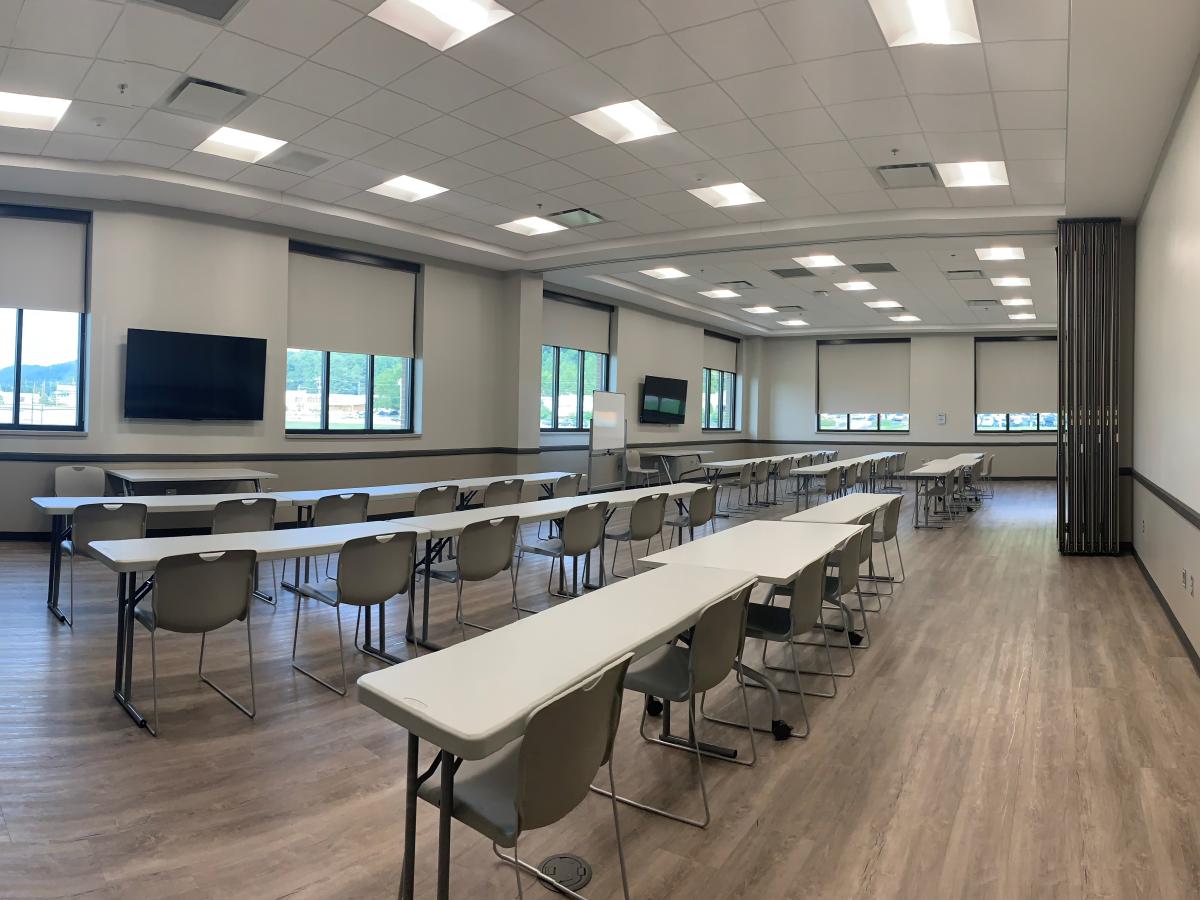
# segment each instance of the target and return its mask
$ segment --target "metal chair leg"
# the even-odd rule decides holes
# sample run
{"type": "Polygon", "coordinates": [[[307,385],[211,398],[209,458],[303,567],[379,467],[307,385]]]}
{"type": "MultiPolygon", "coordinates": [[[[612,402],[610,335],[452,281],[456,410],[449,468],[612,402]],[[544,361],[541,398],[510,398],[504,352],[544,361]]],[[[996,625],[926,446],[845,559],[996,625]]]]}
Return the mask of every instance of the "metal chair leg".
{"type": "Polygon", "coordinates": [[[254,719],[256,712],[255,685],[254,680],[252,642],[250,627],[250,617],[247,613],[246,620],[247,642],[248,647],[251,696],[250,707],[248,708],[238,701],[218,685],[209,679],[203,672],[203,665],[206,637],[206,633],[202,633],[201,651],[198,666],[198,675],[201,681],[213,689],[249,718],[254,719]]]}
{"type": "Polygon", "coordinates": [[[318,683],[341,696],[346,696],[348,687],[345,663],[343,638],[340,614],[340,604],[334,606],[338,631],[339,655],[342,677],[342,685],[340,689],[297,664],[296,659],[300,613],[303,597],[297,597],[295,622],[291,662],[292,668],[304,674],[318,683]]]}
{"type": "Polygon", "coordinates": [[[75,569],[75,553],[71,551],[69,563],[69,614],[66,620],[67,626],[73,628],[74,608],[75,581],[74,577],[75,569]]]}
{"type": "Polygon", "coordinates": [[[150,727],[148,721],[146,724],[146,729],[152,736],[157,737],[159,732],[159,720],[157,678],[156,651],[155,630],[150,630],[152,670],[152,682],[153,712],[154,728],[150,727]]]}

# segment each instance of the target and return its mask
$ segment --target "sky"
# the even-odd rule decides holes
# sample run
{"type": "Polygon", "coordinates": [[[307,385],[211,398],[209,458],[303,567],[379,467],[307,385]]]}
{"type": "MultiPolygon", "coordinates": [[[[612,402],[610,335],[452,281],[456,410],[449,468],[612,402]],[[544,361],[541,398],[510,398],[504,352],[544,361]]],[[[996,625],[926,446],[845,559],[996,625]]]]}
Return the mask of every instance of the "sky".
{"type": "MultiPolygon", "coordinates": [[[[49,365],[77,358],[79,341],[78,335],[79,317],[78,313],[27,310],[24,315],[22,364],[27,365],[49,365]]],[[[0,369],[14,364],[16,309],[0,309],[0,369]]]]}

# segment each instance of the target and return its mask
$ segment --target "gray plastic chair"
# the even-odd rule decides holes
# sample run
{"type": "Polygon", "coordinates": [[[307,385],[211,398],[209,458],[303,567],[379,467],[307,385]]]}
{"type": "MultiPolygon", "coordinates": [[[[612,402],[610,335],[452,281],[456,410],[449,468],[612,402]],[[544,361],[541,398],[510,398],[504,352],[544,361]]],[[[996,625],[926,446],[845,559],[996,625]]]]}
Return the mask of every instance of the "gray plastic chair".
{"type": "Polygon", "coordinates": [[[842,479],[843,467],[835,467],[828,470],[825,474],[824,488],[823,491],[827,500],[835,499],[841,493],[842,487],[842,479]]]}
{"type": "Polygon", "coordinates": [[[91,544],[98,541],[144,538],[146,531],[147,508],[145,504],[115,500],[110,503],[86,504],[77,507],[72,514],[70,537],[61,542],[61,550],[69,557],[69,609],[66,624],[73,628],[75,584],[75,561],[77,556],[96,560],[91,544]]]}
{"type": "MultiPolygon", "coordinates": [[[[310,523],[314,527],[321,526],[362,523],[366,521],[369,495],[363,491],[354,493],[332,494],[320,497],[315,505],[310,523]]],[[[330,579],[330,555],[326,555],[325,578],[330,579]]]]}
{"type": "MultiPolygon", "coordinates": [[[[563,519],[557,536],[541,544],[521,545],[520,554],[530,553],[551,558],[551,563],[547,590],[552,595],[568,599],[578,595],[577,570],[573,571],[572,592],[567,594],[565,586],[565,560],[569,558],[576,562],[580,557],[584,557],[584,582],[586,586],[590,573],[591,551],[599,547],[601,551],[600,570],[600,587],[606,585],[602,555],[604,531],[608,510],[608,501],[598,501],[571,508],[563,519]],[[559,591],[553,591],[554,569],[557,561],[559,574],[559,591]]],[[[529,613],[535,610],[521,610],[529,613]]]]}
{"type": "Polygon", "coordinates": [[[486,508],[515,504],[521,502],[524,480],[517,478],[512,478],[495,481],[489,484],[485,490],[482,505],[486,508]]]}
{"type": "MultiPolygon", "coordinates": [[[[327,580],[317,584],[299,585],[297,596],[291,667],[343,697],[347,691],[347,684],[340,611],[342,605],[358,606],[358,618],[360,622],[363,607],[382,605],[388,600],[409,591],[415,562],[415,534],[410,531],[353,538],[341,547],[336,580],[327,580]],[[342,685],[339,689],[298,664],[296,659],[302,599],[311,599],[334,608],[337,623],[342,685]]],[[[358,643],[358,626],[356,622],[354,646],[360,651],[390,664],[392,660],[372,652],[358,643]]]]}
{"type": "Polygon", "coordinates": [[[994,487],[992,477],[995,454],[989,454],[986,458],[984,470],[984,481],[985,491],[984,496],[989,498],[994,497],[994,487]]]}
{"type": "Polygon", "coordinates": [[[105,496],[107,492],[107,476],[102,468],[80,465],[60,466],[55,469],[54,483],[55,495],[59,497],[92,497],[105,496]]]}
{"type": "Polygon", "coordinates": [[[903,497],[898,495],[884,508],[881,523],[877,515],[877,526],[872,533],[872,546],[877,544],[882,547],[885,559],[885,576],[876,578],[873,571],[870,580],[883,582],[888,585],[888,594],[894,593],[894,584],[902,584],[905,580],[904,567],[898,534],[898,527],[903,497]],[[900,566],[901,575],[898,579],[893,577],[887,547],[888,542],[894,542],[900,566]]]}
{"type": "MultiPolygon", "coordinates": [[[[621,710],[622,684],[631,655],[626,655],[593,673],[538,707],[529,717],[523,736],[482,760],[464,760],[455,773],[451,816],[492,841],[494,854],[515,868],[519,898],[523,896],[521,873],[526,872],[566,896],[580,900],[585,898],[519,859],[519,837],[527,831],[555,824],[582,803],[597,772],[607,766],[610,788],[615,785],[612,766],[612,751],[621,710]],[[501,853],[499,847],[512,848],[512,856],[501,853]]],[[[617,805],[613,800],[612,811],[624,898],[630,898],[617,805]]],[[[428,778],[418,790],[418,796],[440,809],[442,798],[440,778],[428,778]]]]}
{"type": "Polygon", "coordinates": [[[484,631],[491,631],[490,627],[466,621],[463,612],[463,587],[465,583],[486,581],[504,571],[510,571],[512,586],[512,605],[519,620],[521,611],[517,604],[517,580],[519,572],[519,556],[514,564],[519,518],[515,515],[470,523],[465,527],[459,536],[457,552],[453,562],[436,564],[430,568],[430,575],[433,579],[455,584],[457,594],[456,620],[465,639],[465,625],[484,631]]]}
{"type": "Polygon", "coordinates": [[[419,492],[414,503],[413,516],[426,516],[453,512],[456,506],[459,489],[456,485],[439,485],[425,488],[419,492]]]}
{"type": "Polygon", "coordinates": [[[780,498],[781,490],[785,498],[787,493],[787,485],[791,471],[796,465],[794,457],[787,457],[771,464],[771,479],[774,485],[774,503],[782,502],[780,498]]]}
{"type": "MultiPolygon", "coordinates": [[[[842,614],[843,628],[847,638],[846,648],[866,649],[870,646],[869,629],[865,607],[859,585],[859,574],[862,557],[862,541],[870,542],[870,525],[863,527],[843,543],[830,557],[829,563],[837,568],[837,575],[827,575],[825,580],[824,601],[826,608],[835,608],[842,614]],[[842,598],[854,593],[858,602],[858,609],[862,622],[862,632],[856,631],[851,607],[842,598]]],[[[844,673],[843,678],[854,672],[853,652],[850,656],[851,665],[849,673],[844,673]]]]}
{"type": "Polygon", "coordinates": [[[605,536],[617,543],[613,553],[611,576],[615,578],[623,578],[627,576],[618,576],[615,571],[615,564],[620,542],[628,542],[633,573],[637,574],[636,563],[632,545],[636,541],[646,541],[647,556],[650,551],[650,542],[654,536],[658,536],[663,550],[667,549],[662,534],[665,517],[665,506],[668,496],[665,492],[641,497],[635,502],[630,512],[628,526],[623,530],[608,531],[605,536]]]}
{"type": "Polygon", "coordinates": [[[666,526],[671,529],[672,547],[677,532],[681,545],[683,541],[683,529],[688,528],[689,539],[694,540],[696,528],[701,528],[705,525],[710,526],[710,533],[715,533],[715,520],[718,486],[713,483],[697,490],[689,499],[686,511],[665,520],[666,526]]]}
{"type": "MultiPolygon", "coordinates": [[[[265,532],[274,531],[277,508],[277,501],[273,498],[240,498],[220,502],[214,507],[211,534],[223,534],[265,532]]],[[[278,593],[278,579],[274,560],[270,560],[274,591],[270,598],[263,597],[263,601],[276,606],[278,593]]]]}
{"type": "Polygon", "coordinates": [[[683,646],[673,642],[653,651],[630,665],[624,680],[625,690],[661,698],[666,702],[688,702],[688,734],[694,738],[690,746],[667,742],[647,735],[645,729],[647,714],[644,705],[639,729],[643,740],[694,754],[704,813],[702,818],[692,818],[593,787],[593,790],[636,808],[704,829],[711,820],[701,757],[707,756],[751,767],[757,762],[754,729],[749,726],[749,706],[744,679],[738,677],[747,724],[738,725],[747,729],[752,753],[747,761],[704,752],[696,735],[695,698],[720,684],[735,667],[740,669],[745,635],[747,607],[753,584],[703,608],[691,632],[689,642],[683,646]]]}
{"type": "MultiPolygon", "coordinates": [[[[582,474],[568,474],[560,477],[554,484],[550,496],[556,499],[577,497],[580,493],[582,474]]],[[[538,540],[543,540],[543,525],[549,525],[548,537],[554,537],[554,522],[546,523],[538,522],[537,534],[538,540]]]]}
{"type": "Polygon", "coordinates": [[[753,463],[751,476],[753,493],[752,505],[759,506],[769,506],[769,483],[771,468],[771,463],[764,459],[753,463]]]}
{"type": "Polygon", "coordinates": [[[251,720],[255,715],[255,698],[253,656],[250,622],[251,599],[257,556],[253,550],[232,550],[220,552],[171,556],[160,560],[155,569],[153,590],[149,607],[140,604],[134,611],[134,618],[150,631],[153,702],[153,728],[147,723],[147,730],[157,738],[159,731],[156,637],[159,630],[202,635],[197,673],[201,681],[212,688],[251,720]],[[235,621],[245,621],[251,696],[248,708],[206,676],[203,670],[206,634],[235,621]]]}
{"type": "Polygon", "coordinates": [[[742,510],[747,505],[742,502],[742,492],[745,490],[748,504],[750,498],[749,495],[752,487],[754,474],[754,463],[746,463],[741,468],[736,478],[727,483],[725,510],[742,510]],[[736,490],[738,502],[736,507],[731,504],[730,495],[736,490]]]}
{"type": "Polygon", "coordinates": [[[642,486],[649,486],[652,479],[656,478],[659,474],[657,469],[646,468],[642,466],[640,451],[635,449],[627,449],[624,454],[626,483],[632,475],[635,486],[640,479],[642,486]]]}

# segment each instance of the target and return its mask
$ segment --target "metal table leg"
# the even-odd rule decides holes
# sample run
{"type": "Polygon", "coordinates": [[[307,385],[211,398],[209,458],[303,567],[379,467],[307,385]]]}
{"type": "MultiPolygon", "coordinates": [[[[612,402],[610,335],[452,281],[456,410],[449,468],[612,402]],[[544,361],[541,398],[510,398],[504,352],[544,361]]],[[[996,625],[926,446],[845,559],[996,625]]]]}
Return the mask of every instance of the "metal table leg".
{"type": "MultiPolygon", "coordinates": [[[[301,557],[297,556],[294,561],[294,580],[290,582],[284,579],[280,583],[281,589],[294,593],[298,592],[298,586],[308,580],[309,568],[308,558],[304,556],[304,580],[301,579],[301,557]]],[[[312,506],[297,506],[298,527],[308,527],[311,522],[312,506]]],[[[286,574],[286,561],[284,561],[284,569],[286,574]]]]}
{"type": "Polygon", "coordinates": [[[443,749],[440,753],[441,765],[441,792],[439,808],[439,837],[437,881],[437,900],[449,900],[450,855],[451,833],[451,814],[453,806],[455,763],[453,755],[443,749]]]}
{"type": "Polygon", "coordinates": [[[52,515],[51,526],[49,575],[48,582],[47,607],[60,623],[67,623],[66,618],[60,610],[58,605],[61,576],[62,556],[62,543],[66,535],[66,517],[60,514],[52,515]]]}
{"type": "Polygon", "coordinates": [[[409,733],[408,741],[405,814],[404,849],[400,890],[399,894],[400,900],[414,900],[417,803],[418,775],[418,761],[419,739],[415,734],[409,733]]]}

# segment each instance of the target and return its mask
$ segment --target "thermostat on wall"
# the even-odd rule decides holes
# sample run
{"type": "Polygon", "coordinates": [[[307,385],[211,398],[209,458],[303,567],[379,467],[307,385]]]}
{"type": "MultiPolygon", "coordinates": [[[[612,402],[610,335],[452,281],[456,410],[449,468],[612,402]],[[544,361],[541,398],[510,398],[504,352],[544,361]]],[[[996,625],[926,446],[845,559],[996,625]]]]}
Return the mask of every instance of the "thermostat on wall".
{"type": "Polygon", "coordinates": [[[937,413],[937,425],[945,425],[947,421],[947,415],[944,413],[937,413]]]}

